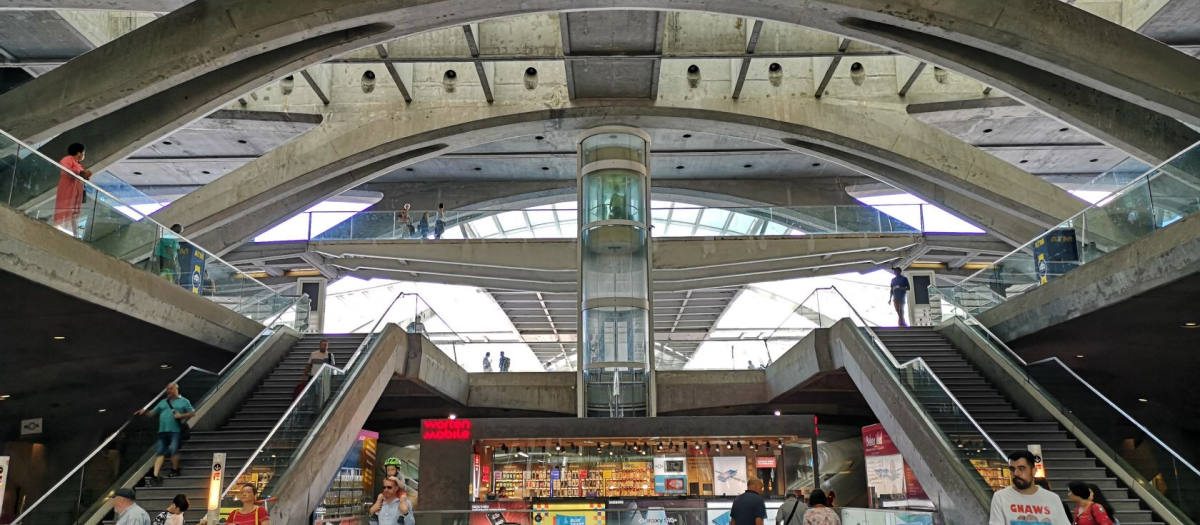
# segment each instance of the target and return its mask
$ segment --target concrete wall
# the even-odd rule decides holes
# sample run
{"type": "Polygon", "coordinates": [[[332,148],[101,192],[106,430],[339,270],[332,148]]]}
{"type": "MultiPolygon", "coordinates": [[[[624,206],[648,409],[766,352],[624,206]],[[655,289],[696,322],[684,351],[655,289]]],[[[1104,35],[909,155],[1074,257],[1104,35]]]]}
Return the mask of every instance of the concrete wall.
{"type": "Polygon", "coordinates": [[[980,321],[1004,341],[1011,341],[1040,330],[1090,313],[1200,271],[1200,214],[1194,214],[1105,255],[1033,290],[1012,298],[977,316],[980,321]]]}
{"type": "Polygon", "coordinates": [[[65,234],[53,227],[30,218],[7,206],[0,206],[0,269],[86,301],[91,302],[211,345],[231,351],[238,351],[262,330],[262,325],[215,303],[93,248],[65,234]]]}
{"type": "Polygon", "coordinates": [[[500,408],[516,410],[530,410],[569,414],[577,414],[576,377],[575,372],[532,372],[526,373],[515,372],[511,373],[469,373],[469,390],[466,403],[473,408],[500,408]]]}
{"type": "Polygon", "coordinates": [[[695,371],[656,371],[657,410],[660,415],[719,407],[765,404],[770,399],[764,386],[765,372],[760,370],[699,370],[695,371]]]}
{"type": "Polygon", "coordinates": [[[406,366],[400,373],[403,378],[423,386],[446,399],[463,405],[467,404],[469,391],[469,374],[449,356],[421,334],[408,334],[406,366]]]}

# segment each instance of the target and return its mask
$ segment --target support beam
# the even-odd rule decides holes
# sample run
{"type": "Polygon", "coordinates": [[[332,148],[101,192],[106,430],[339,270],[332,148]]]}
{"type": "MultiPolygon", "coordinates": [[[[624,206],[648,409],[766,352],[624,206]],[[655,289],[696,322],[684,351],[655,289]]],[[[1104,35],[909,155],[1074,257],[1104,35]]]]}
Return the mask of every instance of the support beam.
{"type": "Polygon", "coordinates": [[[325,105],[329,105],[330,100],[314,79],[306,69],[301,71],[301,74],[304,79],[313,90],[323,103],[325,105]]]}
{"type": "MultiPolygon", "coordinates": [[[[663,51],[663,42],[666,30],[667,11],[659,11],[656,26],[656,40],[654,53],[661,56],[654,60],[651,75],[651,82],[650,93],[648,98],[653,101],[657,100],[659,91],[662,59],[661,55],[663,51]]],[[[569,62],[566,67],[570,68],[569,62]]]]}
{"type": "Polygon", "coordinates": [[[569,100],[576,100],[576,91],[573,72],[573,67],[569,60],[571,53],[569,19],[566,12],[560,12],[558,16],[564,58],[568,60],[564,65],[569,100]]]}
{"type": "Polygon", "coordinates": [[[905,97],[927,65],[927,62],[920,62],[916,67],[908,79],[899,91],[898,93],[900,97],[905,97]]]}
{"type": "Polygon", "coordinates": [[[482,61],[478,60],[480,54],[476,40],[470,25],[463,25],[462,29],[472,56],[474,58],[473,62],[484,93],[485,98],[488,103],[493,103],[494,99],[487,75],[482,61]]]}
{"type": "MultiPolygon", "coordinates": [[[[763,21],[756,19],[747,42],[746,53],[746,57],[742,59],[741,65],[732,96],[733,99],[738,99],[741,93],[748,71],[751,61],[750,55],[754,54],[755,48],[761,32],[763,21]]],[[[845,50],[838,50],[840,52],[845,50]]]]}
{"type": "MultiPolygon", "coordinates": [[[[400,92],[406,103],[411,103],[412,99],[410,93],[398,72],[394,62],[390,61],[384,61],[384,65],[400,92]]],[[[388,59],[388,52],[385,44],[378,44],[376,48],[381,58],[388,59]]]]}
{"type": "MultiPolygon", "coordinates": [[[[842,59],[842,55],[840,54],[835,56],[826,71],[815,93],[815,98],[820,98],[824,93],[842,59]]],[[[844,53],[848,48],[850,41],[849,39],[843,38],[838,48],[839,53],[844,53]]]]}

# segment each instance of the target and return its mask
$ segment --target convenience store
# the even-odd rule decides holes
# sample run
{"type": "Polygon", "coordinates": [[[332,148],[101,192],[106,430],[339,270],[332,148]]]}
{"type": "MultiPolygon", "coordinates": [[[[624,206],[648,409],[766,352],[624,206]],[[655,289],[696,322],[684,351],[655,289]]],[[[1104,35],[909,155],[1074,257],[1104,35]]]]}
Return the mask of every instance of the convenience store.
{"type": "Polygon", "coordinates": [[[538,505],[588,504],[622,505],[645,500],[683,502],[700,506],[728,501],[745,491],[747,477],[759,477],[766,485],[764,496],[782,499],[786,491],[811,490],[819,460],[813,455],[818,431],[815,416],[756,416],[605,419],[595,418],[431,420],[422,421],[421,464],[440,467],[422,471],[422,508],[428,510],[459,510],[469,508],[509,508],[515,503],[527,504],[532,510],[538,505]]]}

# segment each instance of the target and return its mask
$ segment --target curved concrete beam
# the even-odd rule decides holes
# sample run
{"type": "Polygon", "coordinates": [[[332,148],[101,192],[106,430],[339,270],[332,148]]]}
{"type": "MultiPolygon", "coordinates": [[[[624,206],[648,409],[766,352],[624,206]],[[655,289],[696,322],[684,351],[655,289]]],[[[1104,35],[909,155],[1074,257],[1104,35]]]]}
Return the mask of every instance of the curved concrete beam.
{"type": "MultiPolygon", "coordinates": [[[[1093,107],[1096,92],[1105,93],[1120,114],[1138,115],[1137,106],[1200,126],[1200,62],[1142,35],[1055,0],[1009,0],[1004,2],[895,0],[746,0],[735,2],[714,2],[707,0],[401,0],[386,2],[363,0],[202,0],[185,6],[144,27],[80,57],[0,97],[0,128],[35,143],[182,84],[200,84],[199,77],[265,52],[321,35],[382,21],[395,27],[366,41],[362,45],[427,31],[498,18],[563,10],[640,9],[701,11],[798,24],[867,41],[937,63],[992,85],[1006,85],[1014,98],[1052,110],[1051,115],[1081,123],[1108,144],[1136,143],[1134,150],[1146,156],[1162,138],[1152,134],[1159,129],[1183,132],[1153,114],[1139,136],[1121,138],[1127,121],[1112,118],[1113,109],[1093,107]],[[1021,76],[1030,72],[1006,70],[1002,61],[964,59],[962,53],[941,53],[936,46],[915,45],[914,34],[928,41],[956,44],[993,56],[1031,66],[1063,87],[1051,98],[1034,90],[1022,91],[1021,76]]],[[[211,101],[228,101],[240,94],[216,86],[201,92],[211,101]]]]}
{"type": "Polygon", "coordinates": [[[5,0],[0,10],[56,10],[60,9],[73,10],[133,11],[138,12],[165,13],[173,11],[187,4],[193,0],[5,0]]]}
{"type": "MultiPolygon", "coordinates": [[[[891,167],[892,179],[903,176],[914,181],[905,188],[968,219],[1001,238],[1019,244],[1083,209],[1086,203],[1048,183],[901,112],[811,102],[799,104],[770,100],[661,101],[656,105],[575,103],[560,109],[539,109],[540,102],[506,106],[496,105],[406,110],[368,123],[331,120],[179,200],[154,215],[160,222],[184,224],[200,244],[220,255],[314,203],[361,184],[368,179],[432,156],[478,145],[495,140],[567,129],[580,130],[601,124],[621,123],[645,128],[696,129],[794,149],[796,143],[853,153],[856,157],[891,167]]],[[[833,162],[850,164],[834,155],[822,155],[833,162]]],[[[867,175],[890,180],[868,170],[867,175]]]]}

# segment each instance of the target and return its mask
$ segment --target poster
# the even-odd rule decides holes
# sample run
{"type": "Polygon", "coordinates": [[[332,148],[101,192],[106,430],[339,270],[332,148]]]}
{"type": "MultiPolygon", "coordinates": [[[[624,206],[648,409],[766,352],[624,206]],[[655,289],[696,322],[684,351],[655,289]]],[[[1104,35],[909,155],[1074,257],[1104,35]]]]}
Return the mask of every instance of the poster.
{"type": "Polygon", "coordinates": [[[659,494],[686,494],[688,490],[688,481],[685,457],[654,457],[654,470],[655,492],[659,494]]]}
{"type": "Polygon", "coordinates": [[[705,501],[684,499],[670,500],[654,499],[656,500],[623,500],[623,502],[609,502],[607,507],[608,521],[607,525],[705,525],[705,515],[694,510],[705,508],[705,501]]]}
{"type": "Polygon", "coordinates": [[[867,485],[884,501],[899,499],[905,495],[904,472],[904,465],[902,457],[886,432],[880,424],[863,427],[863,435],[864,451],[867,474],[867,485]],[[885,495],[892,498],[884,499],[885,495]]]}
{"type": "Polygon", "coordinates": [[[532,504],[533,512],[532,517],[533,525],[606,525],[606,503],[565,503],[561,504],[532,504]]]}
{"type": "Polygon", "coordinates": [[[1074,229],[1058,229],[1049,231],[1042,237],[1036,240],[1033,245],[1036,262],[1036,269],[1040,284],[1045,284],[1057,277],[1072,270],[1079,265],[1079,257],[1074,229]]]}
{"type": "Polygon", "coordinates": [[[712,457],[713,462],[714,488],[713,493],[717,496],[736,496],[746,492],[747,485],[746,458],[742,455],[732,457],[712,457]]]}
{"type": "MultiPolygon", "coordinates": [[[[719,501],[709,500],[706,504],[706,508],[707,520],[705,525],[730,525],[731,518],[730,513],[732,505],[732,500],[719,501]]],[[[771,523],[778,512],[784,501],[776,499],[767,499],[765,503],[768,519],[763,523],[771,523]]]]}
{"type": "Polygon", "coordinates": [[[469,525],[531,525],[530,503],[522,501],[508,501],[504,502],[473,503],[469,521],[469,525]]]}
{"type": "Polygon", "coordinates": [[[207,254],[189,243],[180,242],[177,259],[181,273],[179,277],[181,286],[195,294],[200,294],[204,283],[205,269],[207,254]]]}

